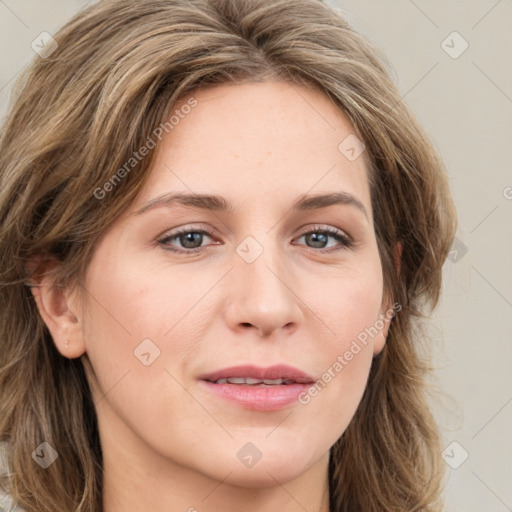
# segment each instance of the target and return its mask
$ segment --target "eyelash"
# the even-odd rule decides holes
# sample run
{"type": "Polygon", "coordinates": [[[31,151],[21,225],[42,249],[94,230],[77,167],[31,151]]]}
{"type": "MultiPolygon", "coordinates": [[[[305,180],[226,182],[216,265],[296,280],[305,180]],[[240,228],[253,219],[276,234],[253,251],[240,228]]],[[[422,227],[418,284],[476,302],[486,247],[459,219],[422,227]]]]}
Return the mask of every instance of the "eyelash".
{"type": "MultiPolygon", "coordinates": [[[[336,229],[328,227],[315,227],[308,231],[301,233],[298,238],[315,233],[321,233],[329,235],[342,244],[336,248],[318,249],[315,251],[315,248],[310,247],[314,252],[327,253],[336,252],[340,250],[350,249],[353,244],[349,237],[348,237],[336,229]]],[[[201,234],[213,238],[213,236],[211,232],[201,229],[185,228],[176,232],[166,236],[158,241],[158,244],[162,246],[166,250],[175,253],[187,254],[201,252],[205,247],[201,247],[189,249],[177,249],[170,245],[169,242],[184,234],[193,233],[201,234]]]]}

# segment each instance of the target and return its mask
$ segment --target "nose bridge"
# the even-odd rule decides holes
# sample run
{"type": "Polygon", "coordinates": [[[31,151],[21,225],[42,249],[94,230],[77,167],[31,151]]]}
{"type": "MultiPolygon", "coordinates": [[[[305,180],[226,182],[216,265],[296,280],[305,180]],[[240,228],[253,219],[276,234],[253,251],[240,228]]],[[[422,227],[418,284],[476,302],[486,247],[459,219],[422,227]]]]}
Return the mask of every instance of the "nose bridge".
{"type": "MultiPolygon", "coordinates": [[[[248,283],[248,291],[255,292],[263,297],[266,294],[281,292],[280,288],[284,286],[282,281],[278,279],[284,255],[282,249],[278,245],[276,241],[272,241],[272,235],[266,235],[257,239],[251,236],[248,237],[238,246],[236,251],[238,256],[235,266],[238,273],[243,277],[243,281],[248,283]]],[[[285,274],[280,279],[286,279],[285,274]]]]}
{"type": "Polygon", "coordinates": [[[230,297],[229,320],[233,327],[250,324],[259,330],[262,335],[270,334],[274,330],[300,322],[300,309],[297,296],[293,292],[290,285],[292,278],[291,267],[285,262],[286,255],[275,236],[274,230],[267,233],[261,231],[258,235],[246,237],[237,247],[234,257],[232,277],[234,284],[233,292],[230,297]]]}

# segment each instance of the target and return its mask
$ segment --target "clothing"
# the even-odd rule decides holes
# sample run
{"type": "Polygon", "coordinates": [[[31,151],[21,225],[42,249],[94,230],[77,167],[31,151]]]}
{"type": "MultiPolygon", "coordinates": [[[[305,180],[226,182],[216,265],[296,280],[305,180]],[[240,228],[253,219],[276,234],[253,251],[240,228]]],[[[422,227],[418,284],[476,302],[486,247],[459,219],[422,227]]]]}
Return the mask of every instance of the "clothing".
{"type": "Polygon", "coordinates": [[[0,512],[23,512],[23,509],[16,505],[13,500],[10,496],[6,494],[0,489],[0,512]]]}
{"type": "MultiPolygon", "coordinates": [[[[11,496],[9,495],[0,487],[0,512],[24,512],[24,510],[16,504],[11,496]]],[[[9,468],[5,459],[4,451],[5,449],[5,443],[0,443],[0,474],[4,475],[9,472],[9,468]]]]}

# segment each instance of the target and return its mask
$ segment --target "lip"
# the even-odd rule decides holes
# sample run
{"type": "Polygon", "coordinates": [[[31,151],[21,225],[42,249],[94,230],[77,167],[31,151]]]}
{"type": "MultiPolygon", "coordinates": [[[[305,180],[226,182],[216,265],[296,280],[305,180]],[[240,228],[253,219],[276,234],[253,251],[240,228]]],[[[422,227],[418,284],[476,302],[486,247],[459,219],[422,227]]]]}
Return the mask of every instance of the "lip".
{"type": "Polygon", "coordinates": [[[236,404],[242,408],[261,411],[273,411],[282,409],[297,401],[300,394],[308,389],[316,381],[313,377],[298,369],[287,365],[280,364],[268,367],[260,367],[252,365],[240,365],[227,368],[199,376],[200,384],[209,392],[226,400],[236,404]],[[217,380],[231,377],[239,377],[271,380],[282,379],[290,382],[279,385],[264,386],[226,383],[216,384],[217,380]]]}
{"type": "Polygon", "coordinates": [[[272,380],[279,379],[287,380],[302,384],[311,384],[315,382],[314,378],[302,371],[294,367],[284,364],[279,364],[267,367],[260,367],[252,365],[242,365],[225,368],[208,374],[200,375],[199,380],[214,381],[222,378],[237,377],[242,377],[246,378],[250,377],[263,380],[264,379],[272,380]]]}

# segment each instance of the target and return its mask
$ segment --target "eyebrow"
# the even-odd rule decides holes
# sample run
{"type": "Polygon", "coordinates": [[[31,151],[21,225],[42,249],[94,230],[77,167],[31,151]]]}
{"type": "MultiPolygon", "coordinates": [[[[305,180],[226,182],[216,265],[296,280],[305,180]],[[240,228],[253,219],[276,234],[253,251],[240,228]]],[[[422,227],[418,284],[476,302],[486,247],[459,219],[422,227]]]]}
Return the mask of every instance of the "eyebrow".
{"type": "MultiPolygon", "coordinates": [[[[142,207],[133,214],[140,215],[150,210],[161,207],[169,207],[174,204],[213,211],[233,213],[235,209],[232,203],[221,196],[205,194],[175,193],[168,193],[156,197],[144,203],[142,207]]],[[[312,195],[304,195],[299,197],[292,206],[292,210],[299,211],[307,211],[320,209],[339,204],[352,206],[364,214],[367,220],[369,220],[367,211],[361,201],[351,194],[347,192],[335,192],[335,193],[312,195]]]]}

